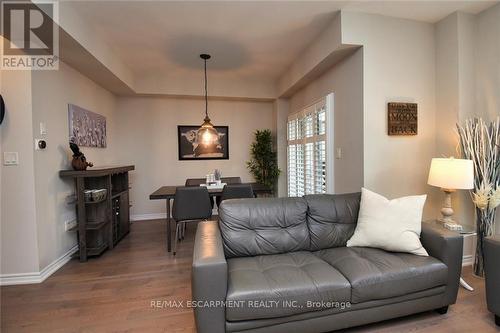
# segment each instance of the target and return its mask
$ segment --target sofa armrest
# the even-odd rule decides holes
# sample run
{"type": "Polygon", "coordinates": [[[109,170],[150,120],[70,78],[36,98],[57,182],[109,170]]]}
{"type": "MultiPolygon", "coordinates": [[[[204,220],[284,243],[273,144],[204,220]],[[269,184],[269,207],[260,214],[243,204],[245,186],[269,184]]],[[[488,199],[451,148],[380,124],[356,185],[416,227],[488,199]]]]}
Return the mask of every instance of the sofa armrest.
{"type": "Polygon", "coordinates": [[[217,221],[199,222],[196,234],[194,248],[192,271],[192,295],[194,303],[194,310],[197,332],[202,333],[214,333],[225,332],[225,310],[224,303],[226,299],[227,287],[227,264],[224,253],[222,240],[217,221]]]}
{"type": "Polygon", "coordinates": [[[500,251],[500,235],[494,235],[484,239],[484,263],[485,281],[487,305],[488,309],[498,317],[500,317],[500,267],[499,263],[500,251]]]}
{"type": "Polygon", "coordinates": [[[460,280],[462,266],[463,250],[463,238],[459,233],[448,230],[443,227],[426,223],[422,223],[421,239],[422,244],[429,254],[429,255],[438,259],[444,263],[448,269],[448,277],[443,306],[455,303],[457,296],[460,280]]]}

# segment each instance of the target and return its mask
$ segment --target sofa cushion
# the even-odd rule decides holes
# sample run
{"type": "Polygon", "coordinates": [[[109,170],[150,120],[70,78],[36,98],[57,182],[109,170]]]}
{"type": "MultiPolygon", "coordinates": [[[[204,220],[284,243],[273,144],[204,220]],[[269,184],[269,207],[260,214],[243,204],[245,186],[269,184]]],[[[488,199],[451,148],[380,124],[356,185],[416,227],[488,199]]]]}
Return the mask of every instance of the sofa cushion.
{"type": "Polygon", "coordinates": [[[428,256],[428,254],[420,242],[420,238],[423,208],[426,200],[427,195],[418,195],[402,197],[390,200],[381,195],[362,187],[360,206],[358,220],[354,234],[347,242],[346,247],[368,247],[377,248],[393,252],[405,252],[424,256],[428,256]]]}
{"type": "Polygon", "coordinates": [[[303,196],[308,205],[307,219],[311,240],[311,250],[318,250],[335,247],[345,246],[347,241],[353,234],[356,226],[360,204],[361,193],[352,193],[350,194],[327,195],[325,194],[309,195],[303,196]]]}
{"type": "Polygon", "coordinates": [[[379,249],[358,247],[339,247],[315,252],[314,254],[330,264],[345,276],[352,286],[352,303],[357,303],[399,296],[428,289],[446,284],[448,271],[447,266],[437,259],[430,256],[426,257],[405,253],[387,252],[379,249]]]}
{"type": "Polygon", "coordinates": [[[283,253],[310,249],[310,241],[309,232],[306,221],[307,204],[303,198],[257,198],[253,199],[235,199],[223,201],[219,210],[219,225],[224,243],[224,249],[226,257],[236,257],[283,253]]]}
{"type": "Polygon", "coordinates": [[[351,286],[344,276],[331,266],[310,252],[294,252],[284,254],[236,258],[228,259],[228,283],[226,317],[227,321],[234,321],[267,318],[273,318],[314,311],[337,306],[335,302],[345,302],[350,300],[351,292],[351,286]],[[320,304],[307,302],[325,302],[320,304]]]}

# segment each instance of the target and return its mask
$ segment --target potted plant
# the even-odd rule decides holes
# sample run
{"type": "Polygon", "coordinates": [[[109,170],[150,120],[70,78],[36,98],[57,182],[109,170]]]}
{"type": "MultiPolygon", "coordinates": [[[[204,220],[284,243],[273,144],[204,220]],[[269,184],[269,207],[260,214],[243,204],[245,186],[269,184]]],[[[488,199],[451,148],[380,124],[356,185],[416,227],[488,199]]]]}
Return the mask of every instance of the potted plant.
{"type": "Polygon", "coordinates": [[[477,239],[476,251],[474,263],[474,274],[481,277],[484,277],[484,265],[483,246],[484,238],[490,236],[494,233],[495,217],[496,209],[500,203],[500,118],[493,122],[487,123],[480,118],[475,118],[466,120],[464,126],[457,124],[460,141],[460,145],[463,157],[472,160],[474,164],[474,189],[471,191],[472,199],[476,208],[476,217],[477,239]]]}
{"type": "Polygon", "coordinates": [[[251,160],[247,162],[247,167],[257,182],[262,184],[268,187],[274,191],[281,171],[278,167],[277,158],[277,154],[273,149],[272,135],[270,130],[266,129],[267,130],[257,130],[255,133],[255,140],[251,146],[251,160]]]}

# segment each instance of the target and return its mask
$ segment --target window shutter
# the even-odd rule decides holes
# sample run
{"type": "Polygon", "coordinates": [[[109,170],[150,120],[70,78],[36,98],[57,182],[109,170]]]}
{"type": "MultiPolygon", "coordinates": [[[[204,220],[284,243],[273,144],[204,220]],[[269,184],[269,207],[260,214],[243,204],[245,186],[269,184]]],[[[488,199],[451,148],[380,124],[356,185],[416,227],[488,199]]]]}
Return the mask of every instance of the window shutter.
{"type": "Polygon", "coordinates": [[[327,118],[326,99],[323,99],[315,104],[289,117],[287,129],[288,149],[287,157],[288,181],[288,195],[292,197],[301,196],[305,194],[326,193],[327,189],[326,181],[327,163],[326,124],[327,118]]]}

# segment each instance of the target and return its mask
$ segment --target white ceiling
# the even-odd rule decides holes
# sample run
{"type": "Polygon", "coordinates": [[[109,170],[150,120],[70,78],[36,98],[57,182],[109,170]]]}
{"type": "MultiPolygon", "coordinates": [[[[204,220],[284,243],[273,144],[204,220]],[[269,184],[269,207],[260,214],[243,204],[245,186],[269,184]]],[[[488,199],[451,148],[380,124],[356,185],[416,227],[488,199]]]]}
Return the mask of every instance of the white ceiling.
{"type": "Polygon", "coordinates": [[[71,1],[60,4],[73,7],[86,24],[94,28],[96,34],[106,42],[132,71],[136,77],[154,75],[172,79],[183,77],[199,77],[203,62],[199,58],[199,53],[209,53],[213,56],[208,65],[210,75],[235,79],[276,80],[291,64],[305,47],[325,28],[340,9],[366,12],[429,22],[435,22],[457,10],[472,13],[477,13],[497,3],[489,1],[346,1],[330,1],[316,2],[312,1],[242,2],[214,2],[120,1],[71,1]]]}

